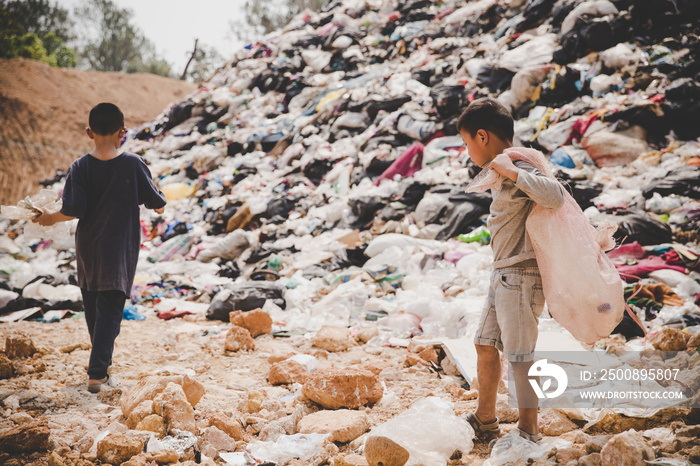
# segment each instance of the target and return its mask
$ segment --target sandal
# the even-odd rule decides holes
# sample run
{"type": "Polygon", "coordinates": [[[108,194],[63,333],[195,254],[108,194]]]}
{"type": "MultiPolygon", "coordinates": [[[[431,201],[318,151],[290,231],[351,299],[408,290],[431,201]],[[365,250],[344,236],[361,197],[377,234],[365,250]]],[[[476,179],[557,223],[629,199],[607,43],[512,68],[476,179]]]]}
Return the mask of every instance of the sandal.
{"type": "Polygon", "coordinates": [[[530,434],[526,432],[518,427],[517,428],[516,426],[517,432],[521,437],[526,439],[534,443],[538,443],[543,439],[543,435],[540,433],[534,434],[530,434]]]}
{"type": "Polygon", "coordinates": [[[489,423],[484,423],[478,419],[475,413],[471,412],[466,415],[465,420],[473,427],[475,434],[475,438],[486,440],[492,439],[498,437],[501,432],[498,418],[489,423]]]}
{"type": "Polygon", "coordinates": [[[87,388],[90,393],[100,393],[102,386],[112,387],[113,388],[118,386],[118,383],[108,375],[104,379],[98,380],[92,380],[88,381],[88,384],[87,388]]]}

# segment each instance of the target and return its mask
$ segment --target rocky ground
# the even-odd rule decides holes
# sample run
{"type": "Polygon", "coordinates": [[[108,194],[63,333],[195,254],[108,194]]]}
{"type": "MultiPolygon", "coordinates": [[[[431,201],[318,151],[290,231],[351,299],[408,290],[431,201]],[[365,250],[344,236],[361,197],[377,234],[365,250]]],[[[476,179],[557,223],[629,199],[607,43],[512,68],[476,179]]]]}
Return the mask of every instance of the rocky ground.
{"type": "MultiPolygon", "coordinates": [[[[443,354],[425,345],[411,344],[408,348],[378,347],[362,343],[376,332],[372,326],[357,330],[328,326],[312,337],[300,335],[282,338],[269,335],[271,321],[262,310],[233,318],[238,325],[209,321],[198,315],[165,321],[152,316],[143,321],[124,321],[116,346],[112,374],[122,387],[104,390],[98,395],[87,393],[85,369],[89,356],[89,341],[84,319],[66,319],[56,323],[20,322],[0,326],[0,341],[5,342],[5,357],[0,354],[0,398],[3,402],[0,437],[0,463],[8,465],[171,464],[225,464],[226,452],[255,451],[256,442],[280,440],[281,436],[299,433],[330,433],[330,437],[309,456],[285,463],[297,465],[305,464],[368,465],[361,448],[369,430],[402,413],[418,401],[432,395],[452,402],[457,416],[475,409],[478,390],[463,388],[464,380],[454,374],[443,354]],[[148,439],[166,437],[160,448],[148,439]],[[180,453],[175,447],[174,438],[180,438],[180,453]],[[311,375],[306,367],[318,367],[311,375]]],[[[642,419],[609,412],[589,423],[573,410],[541,410],[540,426],[547,439],[568,440],[535,464],[642,464],[657,457],[700,463],[700,414],[698,410],[668,409],[642,419]]],[[[489,457],[488,445],[478,442],[470,452],[450,459],[450,464],[483,464],[489,457]]],[[[500,396],[498,412],[505,433],[517,424],[517,410],[508,407],[504,387],[500,396]]]]}

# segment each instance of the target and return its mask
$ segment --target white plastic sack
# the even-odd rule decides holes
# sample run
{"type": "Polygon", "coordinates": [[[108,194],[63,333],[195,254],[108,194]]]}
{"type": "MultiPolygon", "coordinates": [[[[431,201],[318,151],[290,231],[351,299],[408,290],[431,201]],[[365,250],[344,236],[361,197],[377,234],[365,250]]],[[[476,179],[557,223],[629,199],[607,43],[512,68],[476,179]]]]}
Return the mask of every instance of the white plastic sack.
{"type": "MultiPolygon", "coordinates": [[[[623,318],[624,309],[623,284],[617,271],[602,249],[614,247],[611,229],[607,226],[599,232],[595,230],[570,194],[565,190],[566,201],[561,209],[554,211],[534,205],[525,224],[530,237],[542,278],[543,289],[549,312],[553,318],[579,340],[588,344],[592,344],[610,334],[623,318]]],[[[551,179],[555,179],[546,160],[539,151],[518,147],[504,151],[511,159],[527,161],[551,179]]],[[[484,170],[467,188],[467,192],[482,192],[499,185],[502,179],[492,170],[484,170]]]]}
{"type": "Polygon", "coordinates": [[[516,72],[525,67],[530,66],[551,63],[557,43],[555,34],[545,34],[545,35],[533,38],[519,47],[504,52],[498,62],[498,66],[516,72]]]}
{"type": "Polygon", "coordinates": [[[559,449],[569,448],[572,444],[572,442],[557,438],[546,438],[537,443],[525,439],[518,434],[515,429],[506,435],[498,439],[492,449],[489,459],[484,462],[484,466],[497,466],[519,464],[529,464],[529,460],[536,460],[540,459],[547,453],[554,448],[559,449]]]}
{"type": "Polygon", "coordinates": [[[577,117],[573,117],[563,121],[552,125],[545,130],[541,132],[537,139],[538,143],[548,150],[553,151],[565,144],[569,137],[573,126],[579,118],[577,117]]]}
{"type": "Polygon", "coordinates": [[[583,15],[598,16],[602,16],[612,14],[617,14],[618,10],[613,3],[607,0],[596,0],[582,3],[575,7],[566,17],[562,23],[560,34],[562,36],[572,30],[575,25],[577,20],[583,15]]]}
{"type": "Polygon", "coordinates": [[[332,57],[331,53],[319,50],[307,49],[301,51],[301,56],[305,63],[315,71],[320,73],[325,67],[329,65],[332,57]]]}
{"type": "Polygon", "coordinates": [[[296,458],[302,461],[308,461],[322,449],[324,444],[329,436],[329,434],[295,434],[293,435],[283,435],[273,442],[255,441],[248,444],[248,451],[256,460],[284,464],[296,458]]]}
{"type": "Polygon", "coordinates": [[[607,68],[619,68],[637,63],[642,59],[643,55],[641,52],[634,50],[628,43],[620,43],[615,46],[604,51],[600,52],[599,56],[607,68]]]}
{"type": "Polygon", "coordinates": [[[218,257],[228,260],[235,260],[247,249],[250,244],[248,240],[247,235],[244,230],[237,230],[217,241],[208,248],[199,253],[197,259],[203,262],[209,262],[218,257]]]}
{"type": "Polygon", "coordinates": [[[460,451],[464,454],[468,453],[473,447],[474,432],[472,427],[465,421],[454,414],[451,404],[437,397],[429,397],[415,403],[411,408],[377,427],[370,432],[368,439],[375,436],[388,438],[406,449],[411,454],[405,466],[444,466],[455,451],[460,451]]]}

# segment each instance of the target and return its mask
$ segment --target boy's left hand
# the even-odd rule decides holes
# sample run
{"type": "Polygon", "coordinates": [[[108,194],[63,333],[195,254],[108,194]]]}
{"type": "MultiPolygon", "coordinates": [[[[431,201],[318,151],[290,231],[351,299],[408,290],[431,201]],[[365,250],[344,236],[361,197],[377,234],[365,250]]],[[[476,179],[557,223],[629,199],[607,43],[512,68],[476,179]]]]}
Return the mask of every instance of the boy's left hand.
{"type": "Polygon", "coordinates": [[[513,163],[511,159],[508,155],[501,153],[494,158],[491,162],[489,168],[493,170],[500,175],[510,179],[510,180],[517,183],[518,173],[518,169],[513,163]]]}
{"type": "Polygon", "coordinates": [[[164,207],[160,207],[162,208],[153,209],[155,213],[159,214],[163,214],[165,209],[164,207]]]}
{"type": "Polygon", "coordinates": [[[37,223],[42,226],[51,226],[58,222],[57,221],[52,213],[44,212],[43,213],[31,221],[34,223],[37,223]]]}

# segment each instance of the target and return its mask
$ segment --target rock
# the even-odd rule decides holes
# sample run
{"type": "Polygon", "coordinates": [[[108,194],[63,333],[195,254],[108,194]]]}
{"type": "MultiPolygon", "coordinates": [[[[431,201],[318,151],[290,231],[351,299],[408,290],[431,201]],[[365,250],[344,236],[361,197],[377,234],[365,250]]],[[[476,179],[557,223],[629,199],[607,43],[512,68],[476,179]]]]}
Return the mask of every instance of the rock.
{"type": "Polygon", "coordinates": [[[263,334],[271,333],[272,325],[272,320],[268,313],[259,308],[247,312],[239,311],[234,311],[229,314],[229,319],[232,324],[247,329],[253,338],[263,334]]]}
{"type": "Polygon", "coordinates": [[[127,461],[142,452],[144,447],[144,442],[139,438],[130,436],[123,434],[117,434],[113,433],[108,435],[97,443],[97,456],[102,462],[112,464],[120,464],[127,461]]]}
{"type": "Polygon", "coordinates": [[[559,464],[566,464],[573,461],[576,462],[580,458],[586,455],[586,453],[583,449],[574,447],[567,448],[561,449],[556,452],[556,459],[559,464]]]}
{"type": "Polygon", "coordinates": [[[7,357],[11,359],[20,358],[29,358],[37,351],[32,340],[26,335],[21,333],[17,333],[7,337],[5,345],[5,353],[7,357]]]}
{"type": "Polygon", "coordinates": [[[166,437],[167,431],[165,420],[162,416],[156,414],[152,414],[147,416],[143,419],[136,425],[135,430],[149,431],[158,434],[158,437],[161,438],[166,437]]]}
{"type": "Polygon", "coordinates": [[[603,466],[617,466],[623,464],[627,466],[645,466],[645,460],[652,460],[656,458],[653,450],[647,443],[642,435],[634,430],[630,430],[613,436],[605,445],[601,451],[601,461],[603,466]]]}
{"type": "Polygon", "coordinates": [[[260,411],[265,400],[265,392],[255,390],[248,393],[248,399],[240,403],[238,408],[240,412],[249,413],[256,413],[260,411]]]}
{"type": "Polygon", "coordinates": [[[209,425],[216,427],[232,438],[238,441],[243,440],[243,432],[241,423],[221,413],[213,414],[209,419],[209,425]]]}
{"type": "Polygon", "coordinates": [[[692,464],[700,464],[700,446],[695,446],[690,450],[689,454],[688,459],[692,464]]]}
{"type": "Polygon", "coordinates": [[[632,162],[649,149],[645,141],[624,135],[610,132],[605,130],[601,130],[585,137],[580,141],[598,167],[618,166],[622,166],[632,162]]]}
{"type": "Polygon", "coordinates": [[[433,349],[432,347],[424,350],[418,353],[418,356],[424,360],[428,362],[431,362],[436,365],[438,364],[438,354],[434,347],[433,349]]]}
{"type": "Polygon", "coordinates": [[[700,333],[696,333],[696,334],[690,336],[689,341],[688,339],[687,346],[690,347],[699,347],[700,345],[700,333]]]}
{"type": "Polygon", "coordinates": [[[166,449],[154,452],[150,452],[146,454],[146,461],[155,461],[160,464],[168,464],[177,462],[179,460],[179,456],[178,452],[172,449],[166,449]]]}
{"type": "Polygon", "coordinates": [[[502,395],[497,397],[496,415],[500,422],[508,423],[517,422],[519,419],[519,412],[518,408],[513,408],[509,406],[508,401],[508,396],[502,395]]]}
{"type": "Polygon", "coordinates": [[[279,385],[297,383],[303,384],[307,379],[309,372],[305,365],[293,360],[286,360],[272,365],[268,377],[269,383],[272,385],[279,385]]]}
{"type": "Polygon", "coordinates": [[[302,391],[306,397],[328,409],[348,408],[352,409],[367,405],[371,405],[379,401],[383,395],[383,389],[378,377],[369,371],[349,368],[333,368],[324,370],[319,370],[311,374],[304,385],[302,391]]]}
{"type": "Polygon", "coordinates": [[[401,446],[387,437],[377,436],[371,436],[366,440],[364,451],[367,462],[369,466],[402,466],[406,464],[410,456],[409,452],[401,446]]]}
{"type": "Polygon", "coordinates": [[[175,383],[181,386],[191,406],[194,408],[204,394],[204,386],[200,383],[186,375],[184,376],[174,375],[176,376],[148,376],[141,379],[122,397],[120,403],[123,415],[128,418],[132,411],[142,402],[148,400],[153,400],[158,394],[162,392],[169,383],[175,383]]]}
{"type": "Polygon", "coordinates": [[[234,326],[227,332],[225,343],[225,351],[229,351],[236,352],[242,350],[255,350],[255,344],[250,332],[245,328],[238,326],[234,326]]]}
{"type": "Polygon", "coordinates": [[[340,352],[348,349],[356,343],[350,337],[350,329],[346,327],[324,325],[316,334],[312,340],[312,345],[316,347],[324,349],[330,352],[340,352]]]}
{"type": "Polygon", "coordinates": [[[539,424],[542,434],[548,436],[558,436],[571,431],[575,430],[579,427],[567,417],[555,410],[542,410],[542,411],[539,417],[539,424]]]}
{"type": "Polygon", "coordinates": [[[53,451],[49,457],[48,460],[48,465],[51,466],[65,466],[65,464],[61,456],[57,451],[53,451]]]}
{"type": "Polygon", "coordinates": [[[353,411],[344,409],[335,411],[325,410],[310,414],[301,419],[297,427],[299,433],[307,434],[311,433],[330,434],[329,440],[333,442],[347,443],[357,438],[367,431],[368,427],[368,422],[366,413],[362,411],[353,411]]]}
{"type": "Polygon", "coordinates": [[[650,341],[655,349],[662,351],[685,351],[687,348],[688,335],[679,329],[669,327],[665,327],[650,338],[650,341]]]}
{"type": "Polygon", "coordinates": [[[585,444],[586,451],[590,453],[600,452],[604,446],[612,437],[612,435],[597,435],[591,437],[585,444]]]}
{"type": "Polygon", "coordinates": [[[334,463],[333,461],[332,466],[368,466],[368,463],[364,456],[356,454],[350,454],[334,458],[334,463]]]}
{"type": "Polygon", "coordinates": [[[421,366],[428,366],[429,364],[428,362],[421,358],[417,355],[412,353],[408,353],[405,360],[404,364],[406,367],[421,366]]]}
{"type": "Polygon", "coordinates": [[[196,433],[196,429],[194,413],[194,409],[187,399],[181,386],[171,382],[166,386],[165,390],[156,397],[153,401],[154,412],[162,416],[165,420],[168,433],[173,433],[173,429],[184,430],[192,433],[196,433]]]}
{"type": "Polygon", "coordinates": [[[145,453],[141,453],[141,454],[134,456],[127,461],[121,464],[121,466],[152,466],[145,453]]]}
{"type": "Polygon", "coordinates": [[[13,414],[9,416],[9,419],[18,425],[34,422],[34,418],[32,416],[25,412],[19,412],[13,414]]]}
{"type": "Polygon", "coordinates": [[[377,326],[366,326],[361,329],[356,337],[356,339],[364,343],[369,342],[373,338],[379,335],[379,330],[377,326]]]}
{"type": "Polygon", "coordinates": [[[267,361],[269,364],[273,364],[284,361],[291,357],[296,355],[297,353],[293,351],[276,351],[268,357],[267,361]]]}
{"type": "Polygon", "coordinates": [[[578,463],[579,466],[602,466],[601,454],[596,452],[579,458],[578,463]]]}
{"type": "Polygon", "coordinates": [[[236,441],[225,432],[215,426],[210,426],[203,431],[202,439],[207,442],[218,451],[232,452],[236,450],[236,441]]]}
{"type": "Polygon", "coordinates": [[[689,426],[677,429],[675,432],[675,436],[681,437],[700,438],[700,425],[693,426],[689,426]]]}
{"type": "Polygon", "coordinates": [[[13,453],[44,451],[49,448],[49,441],[50,431],[47,420],[42,419],[37,421],[23,424],[8,430],[0,432],[0,451],[13,453]]]}
{"type": "Polygon", "coordinates": [[[8,357],[4,353],[0,353],[0,379],[8,379],[13,377],[14,373],[14,367],[12,363],[8,357]]]}
{"type": "Polygon", "coordinates": [[[135,408],[134,408],[130,414],[127,419],[126,424],[129,429],[135,429],[138,424],[149,415],[153,414],[153,404],[152,400],[145,400],[135,408]]]}
{"type": "Polygon", "coordinates": [[[60,352],[68,354],[78,349],[85,350],[89,350],[93,347],[89,344],[85,343],[77,343],[75,344],[69,345],[60,349],[60,352]]]}

